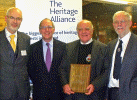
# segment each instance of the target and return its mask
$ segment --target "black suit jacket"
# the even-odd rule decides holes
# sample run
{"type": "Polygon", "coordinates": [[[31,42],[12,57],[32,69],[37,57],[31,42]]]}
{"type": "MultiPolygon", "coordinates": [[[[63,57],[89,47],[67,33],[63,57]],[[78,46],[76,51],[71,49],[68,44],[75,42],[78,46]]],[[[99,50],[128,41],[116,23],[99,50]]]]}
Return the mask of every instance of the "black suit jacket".
{"type": "Polygon", "coordinates": [[[28,76],[27,67],[26,67],[28,56],[28,48],[30,44],[30,37],[23,33],[19,32],[17,32],[17,47],[15,54],[9,42],[6,37],[5,32],[5,30],[4,30],[0,32],[0,100],[10,99],[18,94],[23,100],[27,98],[29,96],[29,92],[30,88],[28,76]],[[24,52],[25,49],[26,55],[22,55],[22,51],[24,52]]]}
{"type": "MultiPolygon", "coordinates": [[[[98,41],[94,40],[93,41],[93,42],[91,54],[91,67],[92,65],[91,76],[90,83],[95,82],[96,82],[96,80],[94,80],[104,72],[103,60],[105,53],[105,49],[106,45],[98,41]]],[[[69,78],[70,68],[70,64],[77,64],[78,56],[78,52],[79,48],[80,40],[77,40],[71,43],[67,44],[67,52],[66,56],[63,61],[61,65],[60,70],[61,75],[62,83],[63,86],[67,84],[69,84],[69,78]]]]}
{"type": "Polygon", "coordinates": [[[55,39],[53,39],[53,58],[51,66],[50,72],[47,71],[47,69],[46,65],[44,61],[43,52],[42,40],[39,41],[35,43],[30,46],[30,55],[28,65],[28,71],[31,79],[33,83],[33,98],[37,100],[43,100],[49,98],[46,96],[51,95],[54,97],[54,96],[59,100],[58,96],[56,95],[61,95],[62,89],[59,75],[58,71],[58,67],[60,66],[64,53],[65,55],[66,48],[66,44],[62,42],[55,39]]]}
{"type": "MultiPolygon", "coordinates": [[[[136,35],[132,33],[127,46],[124,56],[121,69],[119,83],[120,88],[119,89],[120,100],[136,100],[137,98],[137,37],[136,35]]],[[[101,77],[99,78],[97,83],[95,85],[97,90],[98,89],[102,86],[102,85],[106,83],[108,84],[109,82],[110,73],[111,69],[112,62],[112,58],[116,43],[117,43],[118,39],[116,39],[112,41],[108,44],[107,51],[105,59],[106,64],[105,65],[106,69],[107,69],[103,76],[99,76],[101,77]],[[100,83],[102,84],[99,84],[100,83]]]]}

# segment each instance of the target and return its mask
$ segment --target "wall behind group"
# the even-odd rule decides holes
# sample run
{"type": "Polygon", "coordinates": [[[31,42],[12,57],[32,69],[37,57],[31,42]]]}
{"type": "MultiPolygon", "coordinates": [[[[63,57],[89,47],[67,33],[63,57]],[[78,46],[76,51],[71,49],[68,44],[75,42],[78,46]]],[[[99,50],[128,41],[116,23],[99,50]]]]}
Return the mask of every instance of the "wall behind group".
{"type": "Polygon", "coordinates": [[[82,20],[82,0],[1,0],[0,5],[0,30],[2,30],[4,29],[6,25],[5,18],[6,13],[8,8],[12,7],[16,7],[20,9],[22,11],[23,15],[23,20],[19,29],[19,31],[23,32],[27,34],[31,37],[31,43],[33,43],[41,39],[41,35],[39,32],[39,25],[40,21],[44,19],[44,18],[48,18],[52,20],[54,22],[55,26],[55,32],[53,36],[55,38],[66,43],[71,42],[77,39],[78,39],[76,28],[78,22],[82,20]]]}
{"type": "Polygon", "coordinates": [[[5,16],[8,8],[9,9],[11,7],[15,7],[15,0],[0,0],[0,31],[4,29],[6,25],[5,18],[5,16]]]}
{"type": "Polygon", "coordinates": [[[39,32],[39,25],[40,21],[44,19],[44,18],[48,18],[52,20],[54,22],[55,26],[55,32],[53,36],[55,38],[62,41],[67,43],[70,42],[74,41],[74,40],[78,39],[77,33],[76,30],[77,23],[81,20],[82,20],[82,0],[16,0],[16,7],[22,10],[23,16],[23,21],[19,30],[24,32],[30,36],[31,36],[31,43],[33,43],[38,40],[41,39],[41,36],[39,32]]]}

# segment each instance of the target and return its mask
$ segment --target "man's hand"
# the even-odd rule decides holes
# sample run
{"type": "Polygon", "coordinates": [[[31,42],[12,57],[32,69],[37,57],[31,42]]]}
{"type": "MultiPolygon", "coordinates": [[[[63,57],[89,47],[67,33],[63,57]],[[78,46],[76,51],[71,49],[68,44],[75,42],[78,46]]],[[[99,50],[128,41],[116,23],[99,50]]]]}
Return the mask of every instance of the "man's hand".
{"type": "Polygon", "coordinates": [[[91,83],[87,88],[88,92],[84,94],[88,95],[92,94],[94,91],[94,87],[91,83]]]}
{"type": "Polygon", "coordinates": [[[73,90],[72,92],[69,85],[70,84],[67,84],[63,86],[63,89],[64,93],[70,95],[70,94],[74,94],[73,90]]]}

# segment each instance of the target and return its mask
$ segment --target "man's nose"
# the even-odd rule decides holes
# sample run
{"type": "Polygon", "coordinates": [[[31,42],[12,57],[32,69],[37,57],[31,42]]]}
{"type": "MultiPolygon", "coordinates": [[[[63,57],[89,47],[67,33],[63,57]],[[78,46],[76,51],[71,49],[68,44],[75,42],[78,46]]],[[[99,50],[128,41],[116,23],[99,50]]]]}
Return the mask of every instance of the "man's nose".
{"type": "Polygon", "coordinates": [[[44,29],[47,31],[49,31],[49,28],[47,27],[44,29]]]}
{"type": "Polygon", "coordinates": [[[17,19],[15,17],[14,22],[17,23],[17,19]]]}
{"type": "Polygon", "coordinates": [[[84,30],[83,28],[82,33],[85,33],[85,29],[84,30]]]}

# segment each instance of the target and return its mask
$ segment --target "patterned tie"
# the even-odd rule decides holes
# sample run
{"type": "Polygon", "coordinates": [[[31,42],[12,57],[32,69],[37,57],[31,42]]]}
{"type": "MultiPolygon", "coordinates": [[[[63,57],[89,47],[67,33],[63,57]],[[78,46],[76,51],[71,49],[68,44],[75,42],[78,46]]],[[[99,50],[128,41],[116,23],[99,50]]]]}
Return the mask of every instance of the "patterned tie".
{"type": "Polygon", "coordinates": [[[122,65],[121,58],[122,44],[123,43],[122,40],[118,40],[120,41],[117,49],[116,52],[115,60],[114,69],[113,75],[114,79],[117,79],[118,81],[120,74],[120,70],[122,65]]]}
{"type": "Polygon", "coordinates": [[[48,48],[47,47],[46,58],[46,65],[49,73],[50,70],[51,62],[51,54],[49,46],[51,44],[47,43],[46,44],[48,48]]]}
{"type": "Polygon", "coordinates": [[[15,52],[16,48],[15,42],[14,39],[15,35],[10,35],[11,41],[10,39],[10,43],[12,47],[14,52],[15,52]]]}

